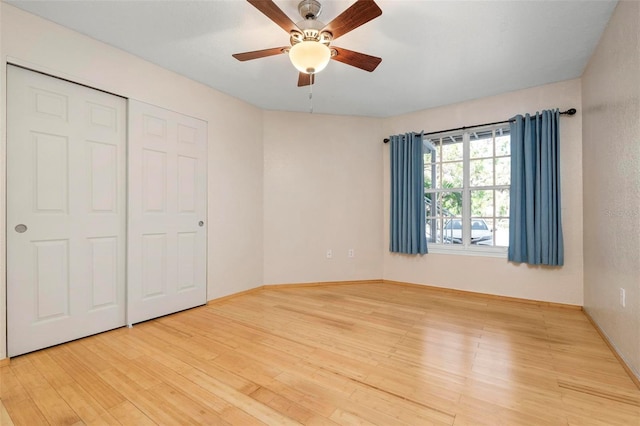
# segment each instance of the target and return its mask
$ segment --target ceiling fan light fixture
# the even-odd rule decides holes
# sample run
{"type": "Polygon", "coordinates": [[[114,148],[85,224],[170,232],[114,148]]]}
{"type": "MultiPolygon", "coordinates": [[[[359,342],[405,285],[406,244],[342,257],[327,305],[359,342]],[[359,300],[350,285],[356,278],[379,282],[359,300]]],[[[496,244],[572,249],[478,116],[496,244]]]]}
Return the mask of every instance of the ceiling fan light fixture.
{"type": "Polygon", "coordinates": [[[289,57],[293,65],[302,73],[313,74],[320,72],[327,66],[331,58],[331,51],[328,46],[317,41],[307,40],[293,45],[289,51],[289,57]]]}

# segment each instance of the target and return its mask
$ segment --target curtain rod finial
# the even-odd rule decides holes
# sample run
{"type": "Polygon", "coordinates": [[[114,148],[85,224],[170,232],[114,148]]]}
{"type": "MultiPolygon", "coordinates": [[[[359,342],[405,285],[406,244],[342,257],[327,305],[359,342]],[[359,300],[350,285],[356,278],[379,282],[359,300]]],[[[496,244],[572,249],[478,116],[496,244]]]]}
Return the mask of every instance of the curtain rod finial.
{"type": "Polygon", "coordinates": [[[575,108],[571,108],[566,111],[566,112],[568,115],[572,115],[576,114],[577,110],[575,108]]]}

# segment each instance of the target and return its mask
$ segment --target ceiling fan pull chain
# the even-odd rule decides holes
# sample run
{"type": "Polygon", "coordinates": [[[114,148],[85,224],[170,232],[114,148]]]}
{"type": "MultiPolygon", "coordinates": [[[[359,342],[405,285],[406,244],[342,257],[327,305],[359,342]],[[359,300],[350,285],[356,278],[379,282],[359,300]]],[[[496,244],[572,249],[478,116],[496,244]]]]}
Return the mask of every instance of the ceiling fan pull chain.
{"type": "Polygon", "coordinates": [[[313,85],[313,80],[314,74],[310,74],[310,82],[309,86],[310,90],[309,91],[310,109],[310,113],[312,114],[313,112],[313,89],[312,91],[313,85]]]}

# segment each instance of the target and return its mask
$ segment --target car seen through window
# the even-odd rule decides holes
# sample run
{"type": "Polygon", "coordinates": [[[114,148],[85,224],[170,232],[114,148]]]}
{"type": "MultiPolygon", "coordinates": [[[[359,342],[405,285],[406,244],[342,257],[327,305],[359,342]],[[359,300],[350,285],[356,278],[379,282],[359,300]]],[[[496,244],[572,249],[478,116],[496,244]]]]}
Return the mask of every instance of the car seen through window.
{"type": "MultiPolygon", "coordinates": [[[[493,245],[493,237],[492,230],[483,219],[473,219],[470,226],[471,234],[471,244],[482,245],[493,245]]],[[[463,232],[462,221],[459,219],[450,219],[445,225],[442,235],[444,244],[462,244],[462,230],[463,232]]]]}

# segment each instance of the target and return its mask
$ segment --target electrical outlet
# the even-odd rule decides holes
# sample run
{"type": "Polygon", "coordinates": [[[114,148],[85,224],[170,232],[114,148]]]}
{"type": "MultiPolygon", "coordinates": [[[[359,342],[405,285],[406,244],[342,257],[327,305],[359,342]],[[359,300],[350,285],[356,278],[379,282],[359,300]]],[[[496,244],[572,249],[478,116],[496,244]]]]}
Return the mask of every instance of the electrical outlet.
{"type": "Polygon", "coordinates": [[[326,257],[327,259],[331,259],[332,257],[332,251],[331,249],[327,249],[326,253],[326,257]]]}
{"type": "Polygon", "coordinates": [[[620,300],[620,304],[623,308],[626,307],[626,292],[624,288],[620,288],[619,290],[620,300]]]}
{"type": "Polygon", "coordinates": [[[348,256],[349,258],[353,258],[355,257],[355,253],[354,249],[349,249],[348,252],[348,256]]]}

